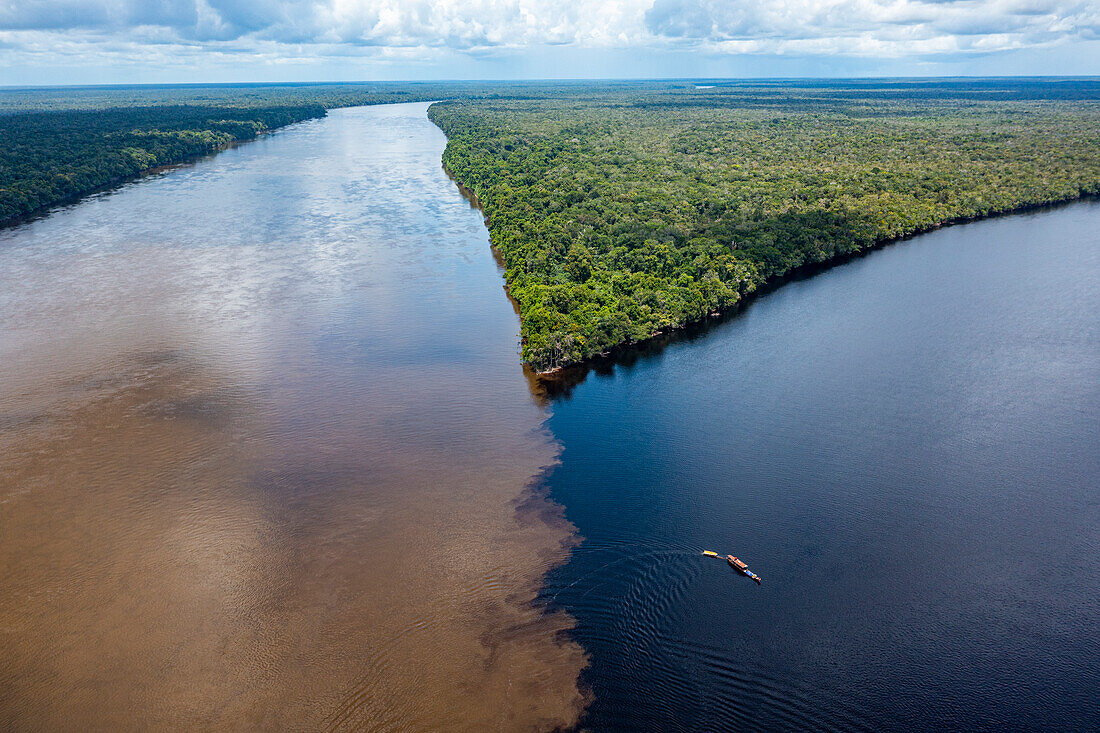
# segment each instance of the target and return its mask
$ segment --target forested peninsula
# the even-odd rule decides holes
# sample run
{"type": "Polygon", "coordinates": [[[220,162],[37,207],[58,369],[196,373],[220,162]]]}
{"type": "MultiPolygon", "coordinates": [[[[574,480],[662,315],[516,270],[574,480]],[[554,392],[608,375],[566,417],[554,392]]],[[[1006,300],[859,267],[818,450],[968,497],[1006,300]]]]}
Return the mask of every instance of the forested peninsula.
{"type": "Polygon", "coordinates": [[[539,372],[549,372],[733,307],[748,295],[800,267],[857,253],[885,242],[949,223],[1100,193],[1100,82],[1085,80],[965,80],[948,82],[899,80],[842,82],[732,82],[595,85],[524,98],[453,100],[431,106],[429,116],[448,135],[444,164],[461,184],[476,193],[505,264],[507,285],[522,314],[523,359],[539,372]]]}

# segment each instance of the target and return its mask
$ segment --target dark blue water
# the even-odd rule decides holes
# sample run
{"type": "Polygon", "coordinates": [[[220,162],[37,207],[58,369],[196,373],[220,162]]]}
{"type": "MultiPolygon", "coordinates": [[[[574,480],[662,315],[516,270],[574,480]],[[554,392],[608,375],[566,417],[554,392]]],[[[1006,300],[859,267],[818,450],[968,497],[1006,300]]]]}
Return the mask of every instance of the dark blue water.
{"type": "Polygon", "coordinates": [[[551,430],[564,446],[561,465],[549,478],[550,490],[585,539],[568,564],[551,575],[544,595],[578,619],[575,635],[592,657],[583,681],[596,693],[585,722],[593,730],[1099,730],[1100,715],[1100,202],[944,229],[877,252],[761,297],[743,313],[697,337],[592,375],[552,406],[551,430]],[[764,579],[760,588],[718,561],[699,555],[704,548],[739,555],[764,579]]]}

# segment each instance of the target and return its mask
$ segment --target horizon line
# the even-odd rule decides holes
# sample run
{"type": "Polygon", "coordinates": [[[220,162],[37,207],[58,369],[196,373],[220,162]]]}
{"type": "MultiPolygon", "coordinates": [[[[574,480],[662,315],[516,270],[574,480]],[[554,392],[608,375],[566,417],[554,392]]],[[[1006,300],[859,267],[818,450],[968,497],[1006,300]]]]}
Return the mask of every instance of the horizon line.
{"type": "Polygon", "coordinates": [[[1047,80],[1100,81],[1100,75],[1070,75],[1048,74],[1024,75],[953,75],[900,76],[823,76],[679,77],[542,77],[499,79],[484,78],[445,79],[330,80],[274,81],[141,82],[112,83],[0,85],[0,91],[96,88],[232,87],[373,85],[401,84],[417,85],[440,84],[500,84],[634,82],[639,83],[694,81],[721,82],[879,81],[957,81],[1003,80],[1040,81],[1047,80]]]}

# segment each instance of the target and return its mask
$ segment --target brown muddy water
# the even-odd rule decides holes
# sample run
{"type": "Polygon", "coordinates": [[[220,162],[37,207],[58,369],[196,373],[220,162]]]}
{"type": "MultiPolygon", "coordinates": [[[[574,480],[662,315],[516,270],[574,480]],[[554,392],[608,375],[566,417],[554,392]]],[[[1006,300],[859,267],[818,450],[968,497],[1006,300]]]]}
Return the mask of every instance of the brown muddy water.
{"type": "Polygon", "coordinates": [[[425,103],[340,110],[198,163],[129,184],[0,234],[0,728],[7,730],[222,729],[525,730],[571,725],[586,702],[577,681],[586,656],[567,636],[571,618],[533,606],[545,572],[565,559],[574,535],[556,508],[528,488],[558,456],[517,359],[518,321],[503,291],[482,220],[439,166],[445,137],[425,118],[425,103]]]}

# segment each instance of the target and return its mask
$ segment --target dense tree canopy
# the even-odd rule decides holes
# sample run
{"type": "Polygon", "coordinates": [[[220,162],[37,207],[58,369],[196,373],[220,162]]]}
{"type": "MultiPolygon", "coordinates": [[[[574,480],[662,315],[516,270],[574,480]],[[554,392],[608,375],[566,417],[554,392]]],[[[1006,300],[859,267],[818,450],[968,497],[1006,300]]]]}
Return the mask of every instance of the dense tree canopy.
{"type": "Polygon", "coordinates": [[[503,255],[509,289],[521,309],[524,360],[538,370],[550,370],[699,319],[733,305],[760,286],[803,265],[822,262],[948,222],[1100,193],[1100,84],[1093,82],[899,82],[687,84],[590,86],[502,100],[454,100],[431,106],[429,115],[449,137],[443,161],[459,181],[476,193],[489,219],[492,241],[503,255]]]}

